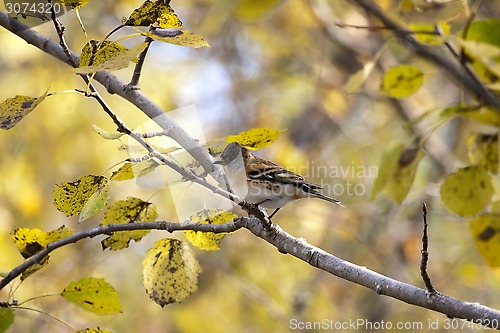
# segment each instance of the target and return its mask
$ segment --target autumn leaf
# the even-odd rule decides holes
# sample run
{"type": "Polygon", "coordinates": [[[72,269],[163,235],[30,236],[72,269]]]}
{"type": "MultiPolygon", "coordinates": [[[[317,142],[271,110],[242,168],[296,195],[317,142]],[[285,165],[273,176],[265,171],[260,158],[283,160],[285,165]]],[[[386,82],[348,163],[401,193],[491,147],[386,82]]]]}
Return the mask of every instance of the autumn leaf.
{"type": "Polygon", "coordinates": [[[113,287],[102,278],[89,278],[85,277],[77,281],[72,282],[67,286],[66,286],[61,294],[65,299],[90,312],[102,315],[119,313],[122,312],[122,307],[118,297],[118,294],[113,287]]]}
{"type": "Polygon", "coordinates": [[[147,251],[145,259],[143,261],[143,282],[146,289],[152,299],[158,304],[163,307],[168,304],[181,302],[197,290],[198,281],[197,277],[202,270],[193,252],[187,244],[175,239],[163,239],[155,243],[154,247],[147,251]]]}

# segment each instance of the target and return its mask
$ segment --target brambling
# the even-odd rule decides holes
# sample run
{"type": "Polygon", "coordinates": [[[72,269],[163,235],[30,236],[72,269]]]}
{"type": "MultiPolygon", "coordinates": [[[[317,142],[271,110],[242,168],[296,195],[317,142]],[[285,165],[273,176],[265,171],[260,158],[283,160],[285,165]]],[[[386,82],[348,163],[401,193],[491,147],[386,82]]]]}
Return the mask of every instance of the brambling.
{"type": "Polygon", "coordinates": [[[216,164],[227,166],[228,172],[228,177],[234,174],[244,170],[246,177],[246,182],[245,201],[267,208],[274,209],[273,213],[268,217],[270,218],[275,215],[277,211],[290,202],[299,199],[312,197],[321,199],[341,205],[341,202],[337,200],[317,192],[322,186],[312,183],[306,182],[304,178],[268,160],[254,156],[249,150],[238,143],[233,142],[226,146],[216,164]]]}

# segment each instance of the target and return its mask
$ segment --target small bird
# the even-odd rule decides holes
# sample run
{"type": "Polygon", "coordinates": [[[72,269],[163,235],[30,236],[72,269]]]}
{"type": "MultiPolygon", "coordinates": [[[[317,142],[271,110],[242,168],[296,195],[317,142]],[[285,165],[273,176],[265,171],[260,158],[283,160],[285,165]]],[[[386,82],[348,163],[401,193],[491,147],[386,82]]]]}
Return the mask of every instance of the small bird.
{"type": "Polygon", "coordinates": [[[266,208],[275,209],[269,218],[275,215],[277,211],[290,202],[294,200],[305,198],[319,198],[342,206],[340,201],[317,192],[322,187],[317,184],[306,182],[304,178],[268,160],[254,156],[249,150],[238,143],[234,142],[226,146],[220,156],[220,160],[216,161],[215,164],[225,165],[229,167],[229,173],[236,173],[238,168],[244,169],[246,176],[247,188],[245,200],[250,203],[256,204],[266,208]]]}

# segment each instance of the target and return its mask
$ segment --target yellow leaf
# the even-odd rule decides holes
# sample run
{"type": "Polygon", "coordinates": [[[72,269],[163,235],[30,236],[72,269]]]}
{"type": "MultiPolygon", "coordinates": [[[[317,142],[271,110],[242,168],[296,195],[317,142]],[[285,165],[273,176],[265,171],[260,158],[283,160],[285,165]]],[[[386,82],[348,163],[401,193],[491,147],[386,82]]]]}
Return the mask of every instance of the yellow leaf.
{"type": "Polygon", "coordinates": [[[113,133],[108,132],[94,124],[92,126],[95,132],[101,136],[103,138],[109,140],[114,140],[118,139],[124,135],[124,133],[115,132],[113,133]]]}
{"type": "Polygon", "coordinates": [[[158,304],[163,307],[168,304],[182,301],[197,290],[198,278],[201,268],[193,252],[187,244],[175,239],[163,239],[155,243],[154,247],[147,251],[145,259],[143,261],[143,279],[144,285],[151,298],[158,304]]]}
{"type": "MultiPolygon", "coordinates": [[[[158,216],[155,205],[137,198],[129,197],[127,199],[118,201],[109,208],[104,215],[101,225],[118,224],[124,224],[138,222],[153,222],[158,216]]],[[[135,231],[121,231],[112,233],[112,235],[101,242],[103,249],[120,250],[128,247],[130,241],[133,240],[138,242],[149,233],[149,230],[137,230],[135,231]]]]}
{"type": "Polygon", "coordinates": [[[65,6],[72,7],[73,9],[77,9],[87,4],[89,0],[55,0],[65,6]]]}
{"type": "Polygon", "coordinates": [[[101,315],[112,314],[122,312],[122,307],[119,300],[118,295],[114,288],[103,279],[101,278],[83,278],[79,280],[72,282],[65,288],[61,294],[65,299],[90,312],[101,315]]]}
{"type": "Polygon", "coordinates": [[[129,18],[125,20],[123,24],[129,26],[148,26],[153,25],[164,29],[171,28],[182,28],[182,23],[177,16],[174,11],[169,5],[165,5],[163,0],[153,2],[149,0],[146,0],[141,6],[133,11],[129,18]]]}
{"type": "Polygon", "coordinates": [[[400,65],[391,68],[383,75],[381,86],[381,91],[391,97],[400,99],[409,97],[415,93],[419,89],[423,82],[423,73],[417,66],[411,65],[400,65]]]}
{"type": "Polygon", "coordinates": [[[443,33],[443,36],[424,33],[417,33],[427,31],[432,33],[436,31],[435,24],[410,24],[410,30],[415,31],[415,39],[422,43],[432,45],[439,45],[444,43],[444,38],[449,35],[450,31],[450,25],[442,21],[439,25],[443,33]]]}
{"type": "Polygon", "coordinates": [[[485,209],[488,205],[494,192],[490,175],[483,167],[477,166],[471,166],[459,170],[455,173],[447,176],[440,189],[441,198],[443,203],[451,212],[463,217],[474,215],[485,209]]]}
{"type": "Polygon", "coordinates": [[[104,184],[88,199],[84,205],[80,214],[78,222],[82,222],[87,220],[91,218],[96,215],[103,210],[107,203],[110,198],[107,187],[107,184],[104,184]]]}
{"type": "Polygon", "coordinates": [[[478,250],[490,266],[495,267],[500,267],[500,215],[494,214],[486,214],[469,221],[469,226],[478,250]]]}
{"type": "Polygon", "coordinates": [[[256,150],[261,149],[272,144],[278,137],[287,130],[275,130],[267,128],[253,128],[248,131],[239,133],[240,134],[229,136],[223,139],[229,143],[236,142],[250,149],[256,150]]]}
{"type": "Polygon", "coordinates": [[[467,140],[469,160],[474,165],[479,165],[485,167],[489,171],[495,174],[498,172],[499,160],[499,155],[498,134],[492,135],[474,133],[469,136],[467,140]]]}
{"type": "Polygon", "coordinates": [[[7,99],[0,104],[0,128],[6,130],[10,129],[16,125],[27,115],[37,107],[47,96],[47,91],[42,96],[38,97],[33,97],[17,95],[15,97],[7,99]]]}
{"type": "Polygon", "coordinates": [[[36,228],[35,229],[21,228],[15,230],[11,235],[13,239],[16,246],[24,258],[28,258],[37,253],[44,248],[50,243],[69,236],[75,232],[73,230],[63,226],[57,229],[47,232],[42,231],[36,228]]]}
{"type": "Polygon", "coordinates": [[[176,31],[168,30],[158,30],[158,29],[150,32],[146,32],[140,31],[142,35],[150,37],[156,40],[176,45],[190,47],[194,48],[209,47],[210,45],[206,42],[204,38],[198,35],[194,34],[187,30],[174,30],[176,31]]]}
{"type": "Polygon", "coordinates": [[[53,192],[54,200],[54,204],[58,210],[64,213],[68,216],[72,216],[80,214],[85,204],[94,193],[107,184],[108,180],[106,177],[102,176],[87,175],[79,178],[72,182],[65,182],[60,185],[56,184],[53,192]]]}
{"type": "Polygon", "coordinates": [[[140,177],[148,174],[154,171],[160,164],[153,159],[148,159],[137,163],[133,163],[127,162],[121,167],[117,171],[113,172],[110,178],[111,180],[120,181],[132,179],[140,177]]]}
{"type": "MultiPolygon", "coordinates": [[[[222,233],[216,234],[211,232],[189,231],[185,232],[186,239],[190,241],[195,246],[202,250],[220,250],[219,244],[226,234],[227,233],[222,233]]],[[[190,221],[195,223],[208,224],[222,224],[227,223],[235,219],[238,216],[230,212],[229,212],[218,209],[213,209],[209,210],[205,210],[191,216],[190,221]]]]}
{"type": "Polygon", "coordinates": [[[260,18],[274,8],[278,6],[282,2],[279,0],[239,0],[235,12],[236,17],[246,20],[256,20],[260,18]]]}
{"type": "Polygon", "coordinates": [[[123,69],[128,67],[130,62],[135,61],[138,55],[147,47],[148,43],[141,43],[130,49],[122,49],[116,46],[119,44],[113,43],[114,47],[109,48],[106,46],[101,50],[97,51],[95,55],[93,64],[88,66],[81,66],[73,70],[75,73],[92,73],[100,71],[111,71],[123,69]]]}

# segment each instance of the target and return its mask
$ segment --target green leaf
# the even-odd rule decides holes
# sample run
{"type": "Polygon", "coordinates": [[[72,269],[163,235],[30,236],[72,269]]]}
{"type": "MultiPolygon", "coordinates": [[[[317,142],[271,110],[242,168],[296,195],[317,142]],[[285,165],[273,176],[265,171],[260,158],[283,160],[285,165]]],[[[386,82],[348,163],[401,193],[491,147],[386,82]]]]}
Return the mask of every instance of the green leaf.
{"type": "Polygon", "coordinates": [[[483,167],[477,166],[472,166],[460,169],[457,172],[446,177],[440,189],[442,201],[449,211],[463,217],[475,215],[485,209],[490,202],[494,191],[491,178],[487,171],[483,167]]]}
{"type": "Polygon", "coordinates": [[[163,0],[152,2],[154,1],[146,0],[141,6],[133,11],[129,18],[124,21],[123,24],[129,26],[149,26],[151,25],[166,29],[169,28],[182,28],[182,23],[177,16],[174,11],[169,5],[165,5],[163,0]]]}
{"type": "Polygon", "coordinates": [[[469,227],[474,239],[476,246],[483,257],[491,267],[500,267],[500,215],[496,214],[485,214],[469,221],[469,227]]]}
{"type": "MultiPolygon", "coordinates": [[[[104,215],[101,225],[118,224],[124,224],[138,222],[153,222],[158,216],[155,205],[137,198],[129,197],[125,200],[118,201],[109,208],[104,215]]],[[[130,241],[133,240],[138,242],[149,233],[149,230],[137,230],[135,231],[121,231],[112,233],[112,235],[101,242],[103,249],[120,250],[128,247],[130,241]]]]}
{"type": "Polygon", "coordinates": [[[75,232],[71,229],[61,225],[61,227],[55,230],[48,232],[44,232],[37,228],[32,229],[24,228],[19,228],[14,231],[11,236],[16,246],[24,258],[28,258],[37,253],[44,248],[50,243],[69,236],[75,232]]]}
{"type": "Polygon", "coordinates": [[[473,21],[467,31],[467,40],[488,43],[500,47],[500,20],[494,19],[483,20],[473,21]]]}
{"type": "Polygon", "coordinates": [[[0,128],[7,130],[11,129],[16,125],[27,115],[37,107],[47,96],[47,91],[42,96],[38,97],[33,97],[17,95],[15,97],[7,99],[0,104],[0,128]]]}
{"type": "MultiPolygon", "coordinates": [[[[220,250],[219,243],[227,233],[220,233],[216,234],[211,232],[202,232],[189,230],[185,232],[186,239],[190,241],[195,246],[202,250],[220,250]]],[[[208,210],[205,210],[191,216],[190,221],[195,223],[208,224],[222,224],[230,222],[238,216],[230,212],[229,212],[218,209],[212,209],[208,210]]]]}
{"type": "Polygon", "coordinates": [[[140,177],[148,174],[154,171],[160,164],[153,159],[148,159],[143,161],[136,163],[127,162],[122,166],[117,171],[113,172],[110,178],[111,180],[120,181],[132,179],[140,177]]]}
{"type": "Polygon", "coordinates": [[[402,144],[398,143],[391,143],[388,147],[383,153],[378,167],[378,173],[377,177],[374,182],[371,195],[371,200],[374,200],[377,195],[383,190],[390,179],[393,175],[397,168],[398,162],[404,148],[402,144]]]}
{"type": "Polygon", "coordinates": [[[163,239],[155,243],[154,247],[147,251],[146,256],[143,261],[143,281],[147,292],[156,303],[163,307],[168,304],[182,301],[197,290],[198,278],[201,268],[193,252],[187,244],[175,239],[163,239]]]}
{"type": "Polygon", "coordinates": [[[141,35],[147,36],[156,40],[176,45],[189,47],[193,48],[210,47],[210,45],[206,42],[204,38],[198,35],[194,34],[187,30],[174,30],[176,31],[168,30],[155,30],[150,32],[146,32],[140,31],[141,35]]]}
{"type": "Polygon", "coordinates": [[[391,97],[400,99],[409,97],[415,93],[419,89],[423,82],[423,73],[417,66],[411,65],[400,65],[391,68],[383,75],[381,86],[381,91],[391,97]]]}
{"type": "Polygon", "coordinates": [[[108,191],[107,183],[102,186],[94,193],[92,195],[87,201],[84,205],[80,214],[78,222],[82,222],[88,220],[102,211],[110,198],[108,191]]]}
{"type": "Polygon", "coordinates": [[[56,184],[53,192],[54,200],[54,204],[58,210],[64,213],[68,216],[72,216],[80,214],[85,204],[95,192],[106,185],[108,181],[107,177],[101,176],[88,175],[79,178],[72,182],[65,182],[60,185],[56,184]]]}
{"type": "Polygon", "coordinates": [[[113,314],[122,312],[122,307],[119,300],[118,295],[114,288],[103,279],[101,278],[83,278],[79,280],[72,282],[65,288],[61,294],[65,299],[90,312],[102,315],[113,314]]]}
{"type": "Polygon", "coordinates": [[[222,139],[229,143],[236,142],[250,149],[256,150],[261,149],[270,145],[280,137],[286,130],[275,130],[267,128],[253,128],[248,131],[226,137],[222,139]]]}
{"type": "Polygon", "coordinates": [[[15,315],[14,310],[10,308],[0,308],[0,333],[2,333],[6,332],[9,327],[11,326],[14,321],[15,315]]]}
{"type": "Polygon", "coordinates": [[[136,61],[137,57],[148,45],[147,43],[141,43],[130,49],[124,49],[116,47],[116,42],[114,47],[110,49],[106,46],[101,50],[97,51],[95,55],[93,64],[88,66],[81,66],[75,69],[74,72],[79,73],[94,73],[100,71],[114,71],[129,67],[130,62],[136,61]]]}
{"type": "Polygon", "coordinates": [[[490,135],[486,134],[474,133],[469,136],[467,140],[468,152],[469,159],[472,165],[476,165],[483,166],[487,170],[494,174],[498,173],[499,159],[499,147],[498,142],[499,138],[498,134],[490,135]]]}

